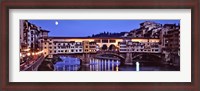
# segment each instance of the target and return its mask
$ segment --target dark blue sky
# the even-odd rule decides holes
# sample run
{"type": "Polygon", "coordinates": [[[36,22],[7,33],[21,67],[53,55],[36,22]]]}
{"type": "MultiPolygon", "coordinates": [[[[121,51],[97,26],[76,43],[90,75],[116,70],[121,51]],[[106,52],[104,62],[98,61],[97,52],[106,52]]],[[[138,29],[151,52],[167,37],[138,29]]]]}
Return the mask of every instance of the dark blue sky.
{"type": "MultiPolygon", "coordinates": [[[[93,34],[98,34],[98,33],[106,31],[107,32],[129,32],[130,30],[139,28],[140,25],[139,24],[147,20],[28,20],[31,23],[36,25],[37,26],[42,27],[42,29],[49,30],[49,36],[56,36],[73,37],[79,37],[90,36],[93,34]],[[56,21],[58,22],[58,25],[55,24],[56,21]]],[[[180,22],[180,20],[148,20],[149,21],[153,21],[157,23],[166,24],[179,24],[180,22]]]]}

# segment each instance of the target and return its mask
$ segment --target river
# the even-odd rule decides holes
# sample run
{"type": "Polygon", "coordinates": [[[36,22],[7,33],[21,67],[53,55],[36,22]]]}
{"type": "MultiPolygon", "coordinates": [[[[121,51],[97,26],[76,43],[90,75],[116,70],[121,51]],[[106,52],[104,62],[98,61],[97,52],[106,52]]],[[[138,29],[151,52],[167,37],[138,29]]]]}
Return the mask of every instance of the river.
{"type": "MultiPolygon", "coordinates": [[[[55,72],[56,71],[136,71],[137,69],[135,64],[131,65],[120,65],[120,61],[118,60],[113,60],[97,59],[93,59],[89,60],[89,64],[87,65],[81,65],[80,59],[76,58],[68,57],[63,57],[65,56],[61,57],[60,58],[64,61],[58,62],[54,65],[55,72]]],[[[173,67],[174,66],[164,65],[145,65],[142,63],[141,63],[138,70],[141,71],[179,71],[179,68],[173,67]]]]}

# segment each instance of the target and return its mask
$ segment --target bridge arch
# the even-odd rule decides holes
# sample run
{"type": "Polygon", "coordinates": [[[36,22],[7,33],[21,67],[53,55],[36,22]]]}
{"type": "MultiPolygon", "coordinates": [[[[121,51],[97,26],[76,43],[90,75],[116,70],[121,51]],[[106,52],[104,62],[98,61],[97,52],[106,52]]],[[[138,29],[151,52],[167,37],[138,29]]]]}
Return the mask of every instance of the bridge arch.
{"type": "Polygon", "coordinates": [[[110,59],[115,59],[113,58],[117,57],[121,63],[122,64],[126,63],[125,62],[125,57],[119,54],[110,52],[103,52],[98,54],[97,53],[96,58],[101,57],[105,56],[104,55],[108,57],[113,57],[110,59]]]}
{"type": "Polygon", "coordinates": [[[158,54],[152,54],[146,53],[143,53],[139,54],[134,54],[134,56],[132,56],[133,63],[134,62],[138,61],[141,62],[161,62],[162,60],[162,55],[158,54]]]}
{"type": "Polygon", "coordinates": [[[111,44],[108,49],[111,51],[114,50],[118,49],[117,48],[114,44],[111,44]]]}
{"type": "Polygon", "coordinates": [[[101,49],[103,50],[107,50],[108,48],[109,47],[105,44],[103,45],[102,45],[101,49]]]}

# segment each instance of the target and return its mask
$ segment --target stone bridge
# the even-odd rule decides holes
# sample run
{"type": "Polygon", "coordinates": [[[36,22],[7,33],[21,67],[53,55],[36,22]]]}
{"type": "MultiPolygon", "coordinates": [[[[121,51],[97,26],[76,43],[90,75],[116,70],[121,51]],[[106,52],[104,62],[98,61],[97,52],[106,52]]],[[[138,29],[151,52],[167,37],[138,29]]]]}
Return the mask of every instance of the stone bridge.
{"type": "Polygon", "coordinates": [[[131,57],[132,62],[137,62],[135,61],[144,62],[161,62],[163,57],[161,53],[133,53],[132,58],[131,57]]]}
{"type": "Polygon", "coordinates": [[[158,59],[162,59],[162,55],[161,54],[151,53],[120,53],[117,51],[100,51],[96,53],[87,53],[71,54],[57,54],[55,55],[60,55],[73,57],[78,58],[81,60],[81,63],[86,64],[88,64],[90,59],[98,58],[103,59],[109,59],[114,60],[118,59],[122,64],[127,63],[132,63],[136,61],[136,59],[141,59],[147,57],[155,58],[158,59]]]}

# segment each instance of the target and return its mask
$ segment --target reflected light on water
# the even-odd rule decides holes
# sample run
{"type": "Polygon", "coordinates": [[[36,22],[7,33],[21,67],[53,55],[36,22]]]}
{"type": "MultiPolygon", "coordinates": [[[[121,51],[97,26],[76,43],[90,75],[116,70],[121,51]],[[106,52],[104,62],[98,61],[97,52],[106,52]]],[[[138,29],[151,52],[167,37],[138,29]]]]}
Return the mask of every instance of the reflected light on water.
{"type": "Polygon", "coordinates": [[[53,66],[55,66],[55,70],[58,71],[80,71],[78,70],[82,71],[80,70],[85,71],[118,71],[119,68],[117,67],[121,64],[120,63],[118,60],[113,60],[97,59],[90,59],[89,61],[89,65],[87,66],[83,66],[83,68],[80,64],[80,60],[76,58],[66,57],[59,57],[63,60],[62,62],[58,62],[53,66]]]}

